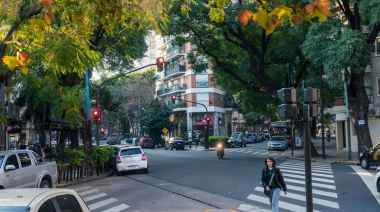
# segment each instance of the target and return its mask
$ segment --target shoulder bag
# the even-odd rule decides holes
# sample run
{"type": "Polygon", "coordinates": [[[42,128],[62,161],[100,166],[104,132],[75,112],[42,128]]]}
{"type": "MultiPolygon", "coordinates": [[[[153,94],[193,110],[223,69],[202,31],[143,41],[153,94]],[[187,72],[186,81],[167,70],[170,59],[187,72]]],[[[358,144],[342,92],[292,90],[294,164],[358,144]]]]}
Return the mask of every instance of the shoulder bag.
{"type": "MultiPolygon", "coordinates": [[[[268,195],[269,197],[270,191],[267,191],[265,186],[264,189],[264,193],[267,197],[268,195]]],[[[270,181],[268,185],[268,187],[271,183],[273,179],[274,171],[273,171],[270,181]]]]}

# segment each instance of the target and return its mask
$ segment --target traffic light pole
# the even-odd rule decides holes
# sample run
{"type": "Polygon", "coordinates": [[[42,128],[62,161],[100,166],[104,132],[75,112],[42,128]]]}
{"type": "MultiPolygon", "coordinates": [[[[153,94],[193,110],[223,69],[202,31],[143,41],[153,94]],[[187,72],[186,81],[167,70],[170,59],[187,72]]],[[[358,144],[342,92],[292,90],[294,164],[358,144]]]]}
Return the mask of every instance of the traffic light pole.
{"type": "MultiPolygon", "coordinates": [[[[99,95],[101,86],[105,84],[106,83],[119,78],[120,77],[127,75],[140,70],[151,66],[155,66],[157,64],[155,63],[156,64],[151,64],[141,67],[137,69],[132,70],[125,73],[120,74],[115,76],[116,77],[109,78],[105,80],[99,85],[97,87],[97,93],[96,102],[96,106],[99,111],[100,107],[99,95]]],[[[101,123],[98,123],[96,129],[96,135],[97,147],[99,147],[99,136],[99,124],[101,123]]],[[[103,121],[102,119],[101,121],[103,121]]]]}
{"type": "MultiPolygon", "coordinates": [[[[209,149],[209,140],[208,136],[209,138],[208,134],[209,122],[207,122],[205,136],[205,149],[209,149]]],[[[206,116],[208,116],[208,110],[206,106],[204,104],[191,101],[190,101],[179,99],[180,100],[186,102],[194,103],[197,104],[201,105],[205,108],[206,112],[206,116]]]]}
{"type": "Polygon", "coordinates": [[[305,162],[305,180],[306,186],[305,184],[306,192],[306,206],[307,212],[313,212],[313,206],[312,189],[312,185],[311,164],[311,148],[310,127],[310,116],[309,118],[310,111],[309,104],[308,106],[307,104],[303,106],[303,111],[304,119],[303,117],[304,138],[305,144],[304,148],[305,162]]]}

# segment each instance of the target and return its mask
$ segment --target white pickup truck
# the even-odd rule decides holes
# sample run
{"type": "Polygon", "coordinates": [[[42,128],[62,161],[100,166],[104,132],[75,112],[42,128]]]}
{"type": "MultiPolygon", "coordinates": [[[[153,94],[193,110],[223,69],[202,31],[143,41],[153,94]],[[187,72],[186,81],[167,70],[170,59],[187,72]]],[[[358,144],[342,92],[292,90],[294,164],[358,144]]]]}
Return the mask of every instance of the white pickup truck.
{"type": "Polygon", "coordinates": [[[0,189],[17,188],[52,188],[52,185],[57,182],[58,173],[57,172],[57,164],[54,162],[45,162],[39,155],[34,152],[30,150],[10,150],[8,151],[0,151],[0,189]]]}

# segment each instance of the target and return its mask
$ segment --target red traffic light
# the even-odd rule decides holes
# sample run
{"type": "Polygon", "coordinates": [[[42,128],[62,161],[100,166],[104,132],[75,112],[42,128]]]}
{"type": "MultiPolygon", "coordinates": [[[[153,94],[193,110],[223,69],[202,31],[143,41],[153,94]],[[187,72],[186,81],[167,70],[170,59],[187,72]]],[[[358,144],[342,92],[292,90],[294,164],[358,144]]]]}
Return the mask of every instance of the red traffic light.
{"type": "Polygon", "coordinates": [[[207,116],[206,119],[207,122],[210,122],[211,118],[210,120],[210,117],[207,116]]]}
{"type": "Polygon", "coordinates": [[[176,97],[174,94],[172,97],[172,103],[174,104],[175,103],[176,97]]]}
{"type": "Polygon", "coordinates": [[[164,57],[158,57],[157,59],[156,57],[156,62],[157,70],[158,72],[162,72],[163,70],[163,66],[165,62],[165,61],[164,57]]]}
{"type": "Polygon", "coordinates": [[[96,109],[94,112],[93,110],[93,115],[96,116],[98,115],[98,111],[96,109]]]}

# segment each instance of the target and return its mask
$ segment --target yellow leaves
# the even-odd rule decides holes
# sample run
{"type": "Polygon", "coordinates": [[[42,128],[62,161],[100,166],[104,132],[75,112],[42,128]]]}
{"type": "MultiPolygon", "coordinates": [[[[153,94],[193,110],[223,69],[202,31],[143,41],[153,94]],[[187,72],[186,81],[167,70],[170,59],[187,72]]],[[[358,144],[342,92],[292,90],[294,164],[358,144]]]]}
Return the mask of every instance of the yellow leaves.
{"type": "Polygon", "coordinates": [[[249,20],[252,19],[252,12],[248,10],[242,10],[237,12],[237,16],[236,19],[241,23],[243,27],[245,27],[249,20]]]}
{"type": "Polygon", "coordinates": [[[45,31],[46,24],[43,20],[39,19],[31,19],[30,22],[29,29],[32,30],[37,31],[35,32],[40,33],[44,31],[45,31]]]}
{"type": "Polygon", "coordinates": [[[25,66],[24,66],[20,68],[20,70],[23,75],[27,75],[29,71],[29,68],[25,66]]]}
{"type": "Polygon", "coordinates": [[[225,16],[225,12],[223,8],[211,8],[210,11],[209,16],[211,20],[216,22],[219,23],[223,21],[225,16]]]}
{"type": "Polygon", "coordinates": [[[10,70],[14,70],[15,68],[19,66],[19,60],[18,62],[17,57],[13,56],[4,56],[3,61],[4,64],[7,65],[10,70]]]}
{"type": "Polygon", "coordinates": [[[46,15],[45,13],[44,18],[46,22],[46,23],[50,25],[52,22],[51,16],[47,14],[46,15]]]}
{"type": "MultiPolygon", "coordinates": [[[[257,8],[258,12],[252,14],[252,12],[248,10],[242,10],[237,12],[236,21],[239,21],[244,28],[252,16],[253,21],[259,25],[265,30],[267,35],[272,34],[276,27],[280,27],[283,26],[285,20],[289,20],[291,26],[300,25],[305,20],[313,25],[312,18],[318,17],[320,22],[323,22],[327,20],[327,16],[332,17],[332,14],[329,10],[328,6],[331,4],[329,0],[317,0],[313,3],[306,5],[305,9],[298,5],[294,5],[295,11],[291,8],[283,5],[273,6],[272,4],[268,4],[267,1],[261,1],[260,4],[257,4],[257,8]]],[[[224,20],[224,10],[222,11],[216,11],[215,8],[210,8],[210,16],[211,20],[219,20],[216,22],[220,22],[224,20]],[[219,14],[223,12],[222,18],[219,14]]],[[[278,1],[269,1],[273,3],[278,1]]]]}

